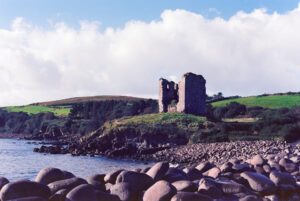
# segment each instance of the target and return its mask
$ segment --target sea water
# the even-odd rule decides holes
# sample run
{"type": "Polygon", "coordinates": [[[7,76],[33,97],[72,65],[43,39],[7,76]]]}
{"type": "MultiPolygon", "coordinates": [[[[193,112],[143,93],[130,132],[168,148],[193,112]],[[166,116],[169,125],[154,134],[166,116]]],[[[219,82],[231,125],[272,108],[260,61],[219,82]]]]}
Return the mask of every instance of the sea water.
{"type": "Polygon", "coordinates": [[[31,142],[35,142],[15,139],[0,139],[0,176],[5,177],[11,181],[14,181],[20,179],[28,179],[33,180],[41,169],[48,167],[54,167],[71,172],[78,177],[85,178],[93,174],[100,174],[107,173],[113,170],[122,169],[130,170],[134,168],[143,168],[152,165],[152,163],[145,164],[144,162],[136,161],[128,159],[121,160],[109,159],[104,157],[72,156],[69,154],[59,154],[55,155],[33,152],[33,148],[41,146],[31,142]]]}

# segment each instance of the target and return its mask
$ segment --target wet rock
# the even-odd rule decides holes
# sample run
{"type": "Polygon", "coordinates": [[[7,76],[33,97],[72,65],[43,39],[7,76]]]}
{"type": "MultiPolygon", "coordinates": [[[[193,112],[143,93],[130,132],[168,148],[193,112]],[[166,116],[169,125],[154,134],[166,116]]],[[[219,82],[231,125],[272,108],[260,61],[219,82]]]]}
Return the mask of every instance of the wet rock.
{"type": "Polygon", "coordinates": [[[198,180],[202,178],[202,174],[198,169],[194,168],[185,168],[183,171],[185,172],[188,179],[189,180],[193,181],[194,180],[198,180]]]}
{"type": "Polygon", "coordinates": [[[263,165],[263,168],[266,174],[269,174],[272,170],[269,164],[265,164],[267,165],[263,165]]]}
{"type": "Polygon", "coordinates": [[[220,168],[221,172],[225,173],[226,172],[230,172],[232,169],[233,164],[231,162],[227,162],[223,164],[220,166],[220,168]]]}
{"type": "Polygon", "coordinates": [[[102,191],[106,191],[105,185],[104,182],[104,176],[106,175],[94,174],[96,175],[92,175],[87,179],[87,183],[92,185],[97,189],[102,191]]]}
{"type": "Polygon", "coordinates": [[[292,172],[297,171],[299,170],[299,166],[292,161],[286,158],[282,158],[279,162],[279,165],[283,167],[286,171],[291,173],[292,172]]]}
{"type": "Polygon", "coordinates": [[[253,172],[246,171],[241,174],[241,178],[242,177],[247,180],[250,186],[253,190],[258,192],[264,195],[269,195],[274,193],[276,189],[275,184],[267,177],[263,175],[258,174],[253,172]]]}
{"type": "Polygon", "coordinates": [[[169,182],[161,180],[161,181],[156,182],[155,184],[148,189],[146,191],[143,196],[143,201],[167,201],[171,199],[176,193],[176,188],[169,183],[169,182]]]}
{"type": "Polygon", "coordinates": [[[203,162],[199,164],[196,166],[196,169],[200,171],[202,173],[203,173],[210,169],[214,167],[210,162],[203,162]]]}
{"type": "Polygon", "coordinates": [[[87,184],[87,183],[84,179],[75,177],[74,178],[66,179],[53,182],[47,185],[50,189],[52,194],[53,194],[59,190],[64,189],[70,190],[82,184],[87,184]]]}
{"type": "Polygon", "coordinates": [[[129,185],[135,186],[137,191],[138,192],[139,192],[148,188],[154,183],[153,178],[148,175],[143,173],[139,173],[131,171],[122,171],[118,176],[116,180],[116,184],[117,183],[125,182],[130,184],[129,185]]]}
{"type": "Polygon", "coordinates": [[[250,165],[245,163],[243,164],[234,164],[232,167],[232,172],[237,173],[241,173],[247,171],[251,171],[252,169],[250,165]]]}
{"type": "Polygon", "coordinates": [[[116,195],[114,195],[107,193],[99,191],[96,191],[97,201],[120,201],[120,198],[116,195]]]}
{"type": "Polygon", "coordinates": [[[136,192],[136,189],[128,183],[124,182],[123,182],[113,185],[110,189],[110,193],[119,197],[121,201],[132,201],[137,200],[138,196],[136,192]]]}
{"type": "Polygon", "coordinates": [[[269,196],[265,196],[265,198],[271,201],[279,201],[279,197],[276,195],[267,195],[269,196]]]}
{"type": "Polygon", "coordinates": [[[217,188],[221,189],[223,193],[228,194],[245,193],[249,193],[249,189],[248,189],[244,186],[241,184],[230,181],[215,181],[215,183],[217,187],[217,188]]]}
{"type": "Polygon", "coordinates": [[[64,175],[64,179],[74,178],[76,176],[72,173],[67,171],[63,171],[64,175]]]}
{"type": "Polygon", "coordinates": [[[35,181],[46,185],[55,181],[61,180],[65,179],[65,175],[64,172],[59,169],[50,167],[49,167],[41,170],[38,174],[35,180],[35,181]]]}
{"type": "Polygon", "coordinates": [[[280,186],[279,184],[277,190],[275,194],[279,196],[280,200],[289,200],[293,196],[295,191],[295,187],[291,185],[289,185],[281,184],[280,186]]]}
{"type": "Polygon", "coordinates": [[[47,201],[47,199],[40,197],[32,196],[34,197],[27,197],[21,198],[10,200],[8,201],[47,201]]]}
{"type": "Polygon", "coordinates": [[[156,181],[162,178],[168,170],[169,168],[169,163],[164,162],[160,162],[158,163],[157,163],[152,167],[148,170],[146,174],[153,178],[154,181],[156,181]]]}
{"type": "Polygon", "coordinates": [[[205,195],[199,193],[185,192],[178,192],[177,194],[172,197],[171,201],[213,201],[213,199],[205,195]]]}
{"type": "Polygon", "coordinates": [[[256,155],[252,157],[249,161],[249,163],[253,165],[254,166],[262,166],[265,162],[265,161],[262,157],[261,155],[256,155]]]}
{"type": "Polygon", "coordinates": [[[254,195],[248,195],[244,197],[240,199],[238,200],[240,201],[264,201],[262,199],[254,195]]]}
{"type": "Polygon", "coordinates": [[[174,181],[184,180],[188,180],[188,178],[185,172],[182,172],[184,171],[178,168],[169,168],[165,175],[162,179],[167,181],[171,183],[176,182],[174,181]]]}
{"type": "Polygon", "coordinates": [[[68,194],[69,190],[65,189],[62,189],[58,191],[49,198],[50,201],[65,201],[66,195],[68,194]]]}
{"type": "Polygon", "coordinates": [[[73,189],[68,193],[66,197],[66,201],[98,201],[95,190],[93,186],[89,184],[81,184],[73,189]]]}
{"type": "Polygon", "coordinates": [[[49,198],[51,194],[50,190],[46,185],[39,183],[26,180],[22,180],[18,181],[9,183],[4,186],[3,187],[0,192],[0,200],[5,201],[20,198],[36,196],[37,197],[41,197],[47,199],[49,198]]]}
{"type": "Polygon", "coordinates": [[[203,175],[208,176],[214,178],[216,178],[220,175],[221,171],[218,167],[213,167],[215,168],[212,168],[207,171],[203,173],[203,175]]]}
{"type": "Polygon", "coordinates": [[[202,194],[206,195],[212,198],[220,198],[222,195],[222,191],[216,185],[215,181],[213,179],[207,178],[202,178],[199,183],[199,185],[198,192],[202,194]]]}
{"type": "Polygon", "coordinates": [[[108,193],[110,190],[110,188],[115,184],[107,183],[105,185],[105,189],[108,193]]]}
{"type": "Polygon", "coordinates": [[[270,178],[276,185],[285,184],[295,185],[296,183],[296,181],[294,177],[290,174],[285,172],[277,171],[272,171],[269,176],[270,178]]]}
{"type": "Polygon", "coordinates": [[[188,180],[180,180],[182,181],[177,181],[172,183],[172,184],[176,189],[178,191],[189,192],[193,192],[197,191],[197,187],[196,184],[195,184],[192,182],[188,180]]]}
{"type": "Polygon", "coordinates": [[[0,177],[0,189],[1,191],[2,187],[8,183],[9,183],[9,180],[8,179],[4,177],[0,177]]]}
{"type": "Polygon", "coordinates": [[[139,172],[142,173],[146,173],[149,169],[150,171],[150,167],[147,167],[143,169],[139,172]]]}
{"type": "Polygon", "coordinates": [[[116,179],[121,172],[125,170],[122,169],[118,169],[120,170],[115,170],[105,175],[104,179],[105,183],[110,183],[114,184],[116,183],[116,179]]]}

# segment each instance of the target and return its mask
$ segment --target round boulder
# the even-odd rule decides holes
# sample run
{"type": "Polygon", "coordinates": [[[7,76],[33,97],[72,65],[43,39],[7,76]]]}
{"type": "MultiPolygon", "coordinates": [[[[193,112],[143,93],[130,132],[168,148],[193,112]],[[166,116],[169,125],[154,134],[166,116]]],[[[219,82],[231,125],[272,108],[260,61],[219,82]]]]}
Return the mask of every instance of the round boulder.
{"type": "Polygon", "coordinates": [[[262,201],[264,200],[254,195],[248,195],[240,199],[238,200],[240,201],[262,201]]]}
{"type": "Polygon", "coordinates": [[[213,179],[207,178],[202,178],[199,183],[199,185],[198,192],[202,194],[206,195],[213,198],[220,198],[222,196],[222,192],[221,189],[217,187],[216,183],[213,179]]]}
{"type": "Polygon", "coordinates": [[[212,168],[207,171],[203,173],[203,175],[208,176],[214,178],[216,178],[220,175],[221,171],[218,167],[214,167],[212,168]]]}
{"type": "Polygon", "coordinates": [[[49,198],[51,194],[50,190],[46,185],[39,183],[26,180],[22,180],[18,181],[9,183],[4,186],[3,187],[0,192],[0,200],[5,201],[20,198],[36,196],[37,197],[41,197],[47,199],[49,198]]]}
{"type": "Polygon", "coordinates": [[[69,190],[65,189],[62,189],[58,191],[49,198],[49,200],[54,201],[65,201],[66,195],[68,194],[69,190]]]}
{"type": "Polygon", "coordinates": [[[253,165],[254,166],[262,166],[265,162],[265,161],[262,157],[261,155],[256,155],[252,157],[249,161],[249,163],[253,165]]]}
{"type": "Polygon", "coordinates": [[[176,182],[174,181],[184,180],[188,180],[188,178],[185,172],[182,170],[178,168],[169,168],[165,175],[162,179],[167,181],[171,183],[176,182]]]}
{"type": "Polygon", "coordinates": [[[95,190],[93,186],[89,184],[82,184],[76,187],[68,193],[66,197],[66,201],[98,201],[95,190]]]}
{"type": "Polygon", "coordinates": [[[38,174],[35,180],[36,182],[41,183],[46,185],[55,181],[61,180],[65,179],[65,175],[64,172],[59,169],[50,167],[49,167],[41,170],[38,174]]]}
{"type": "Polygon", "coordinates": [[[49,201],[46,199],[41,197],[37,197],[36,196],[32,197],[29,197],[19,198],[11,200],[8,201],[49,201]]]}
{"type": "Polygon", "coordinates": [[[118,169],[120,170],[116,170],[109,172],[111,173],[106,174],[104,178],[105,183],[109,183],[114,184],[116,183],[116,179],[121,172],[125,170],[122,169],[118,169]]]}
{"type": "Polygon", "coordinates": [[[143,201],[166,201],[171,199],[176,193],[176,188],[169,183],[169,182],[162,180],[161,180],[157,182],[148,189],[146,191],[143,196],[143,201]]]}
{"type": "Polygon", "coordinates": [[[270,178],[276,185],[285,184],[295,185],[296,183],[296,181],[294,177],[290,174],[286,172],[276,171],[272,171],[269,176],[270,178]]]}
{"type": "Polygon", "coordinates": [[[124,182],[123,182],[113,185],[110,189],[110,193],[119,197],[121,201],[132,201],[137,200],[137,196],[138,197],[136,193],[136,189],[128,183],[124,182]]]}
{"type": "Polygon", "coordinates": [[[2,187],[8,183],[9,183],[9,180],[8,179],[4,177],[0,177],[0,189],[1,191],[2,187]]]}
{"type": "Polygon", "coordinates": [[[197,193],[187,192],[178,192],[177,194],[172,197],[171,201],[213,201],[213,199],[205,195],[197,193]]]}
{"type": "Polygon", "coordinates": [[[74,178],[66,179],[53,182],[47,185],[50,189],[52,194],[53,194],[59,190],[64,189],[70,190],[82,184],[87,184],[87,183],[84,179],[75,177],[74,178]]]}
{"type": "Polygon", "coordinates": [[[172,184],[176,189],[178,191],[189,192],[193,192],[197,191],[197,187],[196,184],[191,181],[187,180],[180,180],[182,181],[177,181],[172,183],[172,184]]]}
{"type": "Polygon", "coordinates": [[[106,190],[104,182],[104,176],[106,175],[99,175],[98,174],[90,176],[87,180],[88,184],[94,185],[93,186],[97,189],[102,191],[106,191],[106,190]]]}
{"type": "Polygon", "coordinates": [[[139,192],[148,188],[154,183],[152,177],[151,177],[148,175],[143,173],[139,173],[131,171],[123,171],[123,172],[119,174],[116,180],[116,184],[117,183],[125,182],[132,186],[136,188],[137,192],[139,192]]]}
{"type": "Polygon", "coordinates": [[[169,163],[165,162],[159,162],[157,163],[153,166],[153,167],[148,170],[146,174],[153,178],[154,181],[156,181],[162,178],[168,170],[169,168],[169,163]]]}
{"type": "Polygon", "coordinates": [[[275,184],[267,177],[263,175],[252,172],[247,171],[242,173],[241,172],[241,177],[247,180],[250,186],[253,190],[258,192],[264,195],[269,195],[274,193],[276,189],[275,184]]]}

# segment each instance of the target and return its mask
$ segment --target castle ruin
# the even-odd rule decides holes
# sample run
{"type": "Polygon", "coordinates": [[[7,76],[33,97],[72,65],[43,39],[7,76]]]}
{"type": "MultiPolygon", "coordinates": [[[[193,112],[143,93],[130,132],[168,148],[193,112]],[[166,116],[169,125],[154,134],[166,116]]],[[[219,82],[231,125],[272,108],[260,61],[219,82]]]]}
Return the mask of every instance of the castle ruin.
{"type": "Polygon", "coordinates": [[[201,75],[197,75],[193,73],[187,73],[183,75],[181,80],[178,84],[168,80],[161,78],[159,81],[159,113],[172,112],[185,113],[189,114],[200,115],[205,115],[206,97],[206,86],[205,88],[206,80],[201,75]]]}

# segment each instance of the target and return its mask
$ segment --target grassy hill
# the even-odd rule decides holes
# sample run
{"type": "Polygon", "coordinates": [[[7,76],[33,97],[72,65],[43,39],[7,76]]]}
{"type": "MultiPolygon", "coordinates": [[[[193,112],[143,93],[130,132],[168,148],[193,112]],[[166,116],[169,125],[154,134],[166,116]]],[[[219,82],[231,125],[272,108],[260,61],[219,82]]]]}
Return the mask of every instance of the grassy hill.
{"type": "Polygon", "coordinates": [[[295,106],[299,106],[300,104],[300,95],[296,94],[297,95],[273,95],[265,96],[245,97],[232,99],[219,101],[212,103],[213,108],[214,107],[223,107],[230,103],[231,102],[238,102],[238,103],[246,105],[246,107],[258,106],[266,108],[275,109],[284,108],[291,108],[295,106]]]}
{"type": "Polygon", "coordinates": [[[52,112],[57,116],[68,116],[69,113],[71,109],[71,106],[59,106],[55,107],[45,106],[37,106],[30,105],[26,106],[12,106],[2,108],[9,112],[24,112],[28,114],[37,114],[41,113],[52,112]]]}
{"type": "Polygon", "coordinates": [[[43,106],[64,105],[68,105],[76,103],[81,103],[93,101],[98,101],[115,100],[132,101],[143,100],[147,100],[144,98],[135,97],[127,96],[88,96],[86,97],[78,97],[70,98],[66,99],[58,100],[44,102],[34,103],[30,105],[34,105],[43,106]]]}
{"type": "Polygon", "coordinates": [[[68,116],[72,107],[72,104],[79,103],[84,103],[94,101],[98,102],[111,100],[130,101],[147,100],[147,99],[135,97],[125,96],[88,96],[86,97],[77,97],[59,100],[43,102],[35,103],[29,105],[21,106],[13,106],[5,107],[1,108],[4,109],[9,112],[24,112],[30,114],[36,114],[48,112],[52,112],[57,116],[68,116]]]}
{"type": "Polygon", "coordinates": [[[197,132],[202,129],[206,129],[208,123],[205,117],[196,116],[189,114],[167,113],[157,113],[155,114],[150,114],[140,115],[129,117],[125,117],[106,122],[99,130],[95,131],[84,137],[85,140],[92,141],[99,136],[103,139],[104,137],[109,138],[109,142],[110,141],[115,138],[123,142],[123,138],[138,139],[143,139],[147,140],[150,144],[154,144],[161,143],[172,142],[176,144],[186,144],[190,139],[193,133],[197,132]]]}

